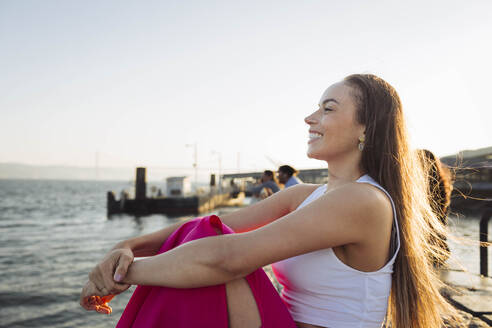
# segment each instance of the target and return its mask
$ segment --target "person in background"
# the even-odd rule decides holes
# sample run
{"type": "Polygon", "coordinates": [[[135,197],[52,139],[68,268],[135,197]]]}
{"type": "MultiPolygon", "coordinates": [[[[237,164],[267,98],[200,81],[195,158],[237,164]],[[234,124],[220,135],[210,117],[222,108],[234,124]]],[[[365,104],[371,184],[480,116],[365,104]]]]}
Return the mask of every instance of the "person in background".
{"type": "Polygon", "coordinates": [[[283,184],[285,189],[286,188],[297,184],[304,183],[295,175],[299,172],[292,167],[288,165],[283,165],[278,168],[278,177],[279,183],[283,184]]]}
{"type": "MultiPolygon", "coordinates": [[[[429,202],[433,211],[444,227],[447,227],[447,218],[451,197],[452,187],[451,174],[448,168],[442,164],[440,160],[430,151],[426,149],[419,150],[420,158],[424,167],[424,172],[427,172],[428,176],[428,192],[429,202]]],[[[436,247],[436,251],[443,256],[439,257],[431,256],[431,261],[435,267],[441,267],[450,255],[450,250],[447,244],[446,234],[438,231],[437,230],[435,236],[433,233],[429,239],[431,244],[436,247]]]]}
{"type": "Polygon", "coordinates": [[[258,185],[250,189],[250,190],[255,197],[261,198],[263,199],[279,191],[280,189],[275,178],[274,173],[270,170],[265,170],[261,178],[261,183],[258,185]]]}

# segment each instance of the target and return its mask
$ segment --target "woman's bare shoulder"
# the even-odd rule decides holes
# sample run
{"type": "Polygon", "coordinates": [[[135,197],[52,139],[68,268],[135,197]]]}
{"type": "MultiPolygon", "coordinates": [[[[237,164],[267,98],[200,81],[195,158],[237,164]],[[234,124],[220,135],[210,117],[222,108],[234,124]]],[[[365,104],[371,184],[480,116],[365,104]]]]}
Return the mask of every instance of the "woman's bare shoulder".
{"type": "Polygon", "coordinates": [[[371,221],[371,218],[380,221],[387,221],[392,222],[393,214],[393,210],[391,201],[388,195],[381,189],[369,183],[363,183],[353,182],[343,186],[337,190],[333,191],[340,194],[341,198],[345,198],[356,204],[361,210],[360,212],[365,220],[371,221]]]}
{"type": "Polygon", "coordinates": [[[323,185],[319,184],[301,183],[293,186],[289,187],[289,189],[294,189],[298,191],[305,190],[303,191],[308,191],[312,192],[323,185]]]}
{"type": "Polygon", "coordinates": [[[304,200],[318,188],[323,185],[318,184],[314,184],[302,183],[304,184],[299,184],[289,187],[286,191],[288,190],[290,194],[291,200],[291,209],[293,210],[297,208],[304,200]]]}

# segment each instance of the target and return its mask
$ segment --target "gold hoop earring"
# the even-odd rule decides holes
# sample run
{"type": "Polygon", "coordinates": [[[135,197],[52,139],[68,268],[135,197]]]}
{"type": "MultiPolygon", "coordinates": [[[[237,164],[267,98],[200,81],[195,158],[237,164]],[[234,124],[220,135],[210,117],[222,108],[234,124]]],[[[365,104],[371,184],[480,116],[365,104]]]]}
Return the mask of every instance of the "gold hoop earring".
{"type": "Polygon", "coordinates": [[[363,151],[365,143],[365,135],[363,135],[359,137],[358,149],[361,151],[363,151]]]}

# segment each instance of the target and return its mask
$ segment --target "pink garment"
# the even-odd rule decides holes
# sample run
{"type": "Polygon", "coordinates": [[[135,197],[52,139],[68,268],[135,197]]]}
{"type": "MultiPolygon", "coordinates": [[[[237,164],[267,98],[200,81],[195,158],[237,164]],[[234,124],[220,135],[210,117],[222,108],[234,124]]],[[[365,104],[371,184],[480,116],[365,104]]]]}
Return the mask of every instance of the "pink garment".
{"type": "MultiPolygon", "coordinates": [[[[180,289],[151,286],[137,286],[118,323],[117,328],[136,327],[201,328],[228,328],[228,320],[227,302],[225,284],[200,288],[180,289]]],[[[276,327],[289,328],[295,328],[296,326],[288,310],[264,271],[261,268],[245,277],[252,291],[259,310],[263,328],[272,328],[276,327]]],[[[222,223],[217,216],[213,215],[202,218],[198,218],[186,223],[174,232],[164,243],[158,253],[163,253],[184,243],[197,239],[218,235],[214,228],[221,230],[223,234],[234,233],[232,229],[222,223]]]]}

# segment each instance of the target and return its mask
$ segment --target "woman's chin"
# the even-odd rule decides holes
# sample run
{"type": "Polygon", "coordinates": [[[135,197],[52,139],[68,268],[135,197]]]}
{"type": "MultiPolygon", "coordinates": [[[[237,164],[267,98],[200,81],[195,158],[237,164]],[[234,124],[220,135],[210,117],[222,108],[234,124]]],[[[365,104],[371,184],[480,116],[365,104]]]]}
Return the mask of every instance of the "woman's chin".
{"type": "Polygon", "coordinates": [[[314,149],[312,149],[308,148],[307,153],[306,153],[308,158],[324,161],[328,161],[329,155],[329,153],[317,151],[314,149]]]}
{"type": "Polygon", "coordinates": [[[309,151],[308,149],[307,153],[307,157],[313,159],[320,159],[318,155],[317,157],[318,154],[315,153],[317,152],[309,151]]]}

